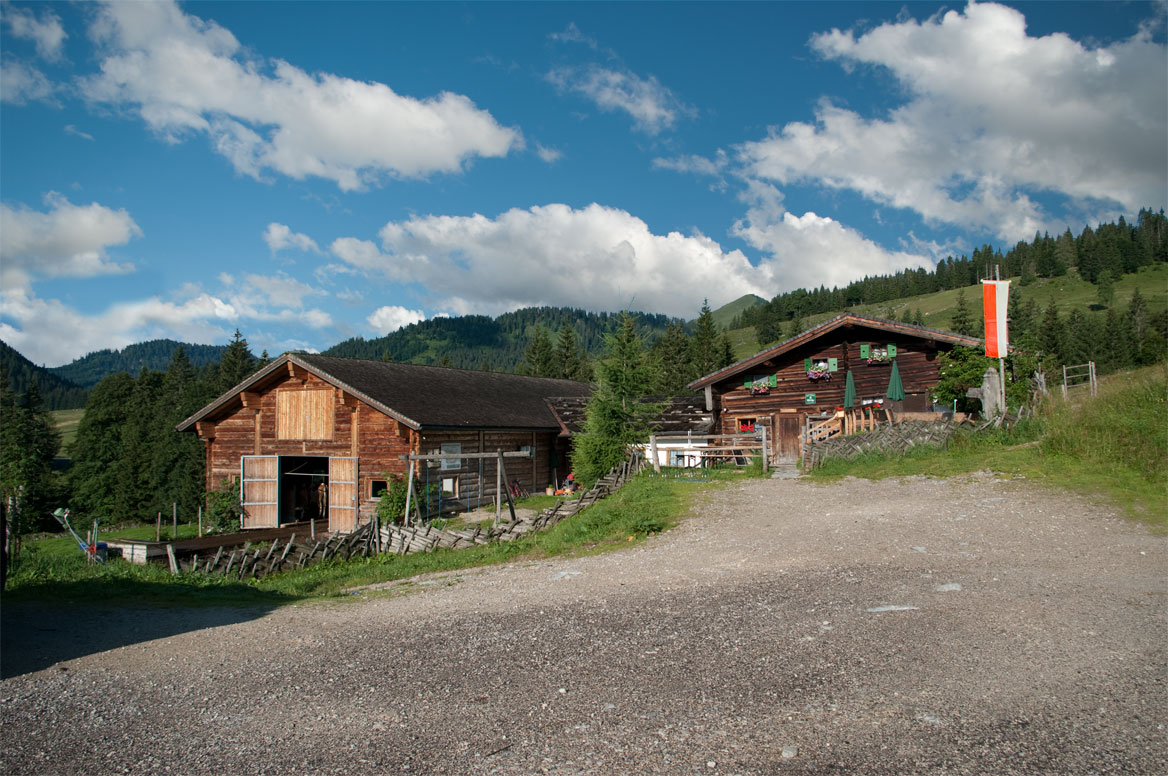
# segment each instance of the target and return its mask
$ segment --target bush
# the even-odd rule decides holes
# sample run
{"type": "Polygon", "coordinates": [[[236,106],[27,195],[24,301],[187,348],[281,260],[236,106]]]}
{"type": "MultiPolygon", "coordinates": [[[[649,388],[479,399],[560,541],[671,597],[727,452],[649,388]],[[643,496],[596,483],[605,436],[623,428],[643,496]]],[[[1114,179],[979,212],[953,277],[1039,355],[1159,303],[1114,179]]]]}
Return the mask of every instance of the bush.
{"type": "Polygon", "coordinates": [[[382,524],[393,524],[401,522],[405,514],[408,486],[405,475],[382,472],[388,482],[388,488],[382,490],[377,494],[379,501],[376,512],[382,524]]]}
{"type": "Polygon", "coordinates": [[[224,479],[219,490],[205,492],[206,509],[205,514],[210,532],[232,533],[240,530],[242,511],[238,478],[224,479]]]}

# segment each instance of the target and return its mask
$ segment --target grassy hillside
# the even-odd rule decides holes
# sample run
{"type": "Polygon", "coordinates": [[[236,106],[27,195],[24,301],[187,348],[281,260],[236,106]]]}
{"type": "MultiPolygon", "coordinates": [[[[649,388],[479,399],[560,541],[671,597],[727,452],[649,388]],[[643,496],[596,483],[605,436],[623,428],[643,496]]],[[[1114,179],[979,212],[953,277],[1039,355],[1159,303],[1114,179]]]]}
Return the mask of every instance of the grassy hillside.
{"type": "MultiPolygon", "coordinates": [[[[979,284],[966,287],[850,308],[852,312],[875,317],[901,319],[906,310],[922,312],[925,326],[949,331],[959,291],[964,290],[967,304],[976,318],[980,315],[981,288],[979,284]]],[[[1075,309],[1090,311],[1106,310],[1098,304],[1098,286],[1081,279],[1074,271],[1065,276],[1046,279],[1039,278],[1029,285],[1021,286],[1018,278],[1012,278],[1010,295],[1020,294],[1022,300],[1034,299],[1040,310],[1045,309],[1052,299],[1056,301],[1060,314],[1065,315],[1075,309]]],[[[1168,265],[1156,264],[1124,276],[1115,282],[1112,306],[1125,311],[1134,289],[1138,288],[1150,311],[1163,311],[1168,304],[1168,265]]],[[[754,327],[729,331],[736,358],[746,358],[771,343],[757,343],[754,327]]],[[[809,328],[842,313],[843,309],[804,318],[804,324],[809,328]]]]}
{"type": "Polygon", "coordinates": [[[741,314],[744,310],[761,305],[766,304],[766,300],[754,294],[747,294],[717,309],[712,311],[712,316],[719,329],[728,329],[734,318],[741,314]]]}
{"type": "Polygon", "coordinates": [[[849,461],[831,459],[815,472],[816,478],[831,479],[846,476],[877,478],[922,475],[946,477],[984,470],[1053,488],[1071,490],[1111,502],[1130,517],[1160,532],[1168,531],[1168,502],[1164,487],[1168,477],[1168,367],[1163,364],[1103,377],[1097,398],[1082,395],[1068,402],[1055,395],[1041,407],[1037,418],[1007,430],[978,434],[955,435],[947,450],[917,449],[904,456],[868,455],[849,461]]]}
{"type": "Polygon", "coordinates": [[[79,425],[84,414],[84,409],[53,410],[49,413],[54,427],[61,435],[62,446],[61,455],[67,454],[68,446],[76,439],[79,425]]]}

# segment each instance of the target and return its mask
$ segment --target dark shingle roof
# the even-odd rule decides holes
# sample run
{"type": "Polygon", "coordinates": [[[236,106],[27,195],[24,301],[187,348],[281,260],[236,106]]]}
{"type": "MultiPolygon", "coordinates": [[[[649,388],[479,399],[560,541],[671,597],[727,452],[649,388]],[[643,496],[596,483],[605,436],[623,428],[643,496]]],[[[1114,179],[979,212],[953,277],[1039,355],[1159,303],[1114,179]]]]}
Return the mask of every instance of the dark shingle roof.
{"type": "MultiPolygon", "coordinates": [[[[703,396],[663,397],[649,397],[644,400],[652,403],[665,402],[666,406],[652,424],[655,433],[660,434],[710,433],[714,424],[713,413],[705,409],[705,400],[703,396]]],[[[561,436],[580,433],[583,427],[588,397],[555,397],[547,401],[559,420],[562,428],[561,436]]]]}
{"type": "Polygon", "coordinates": [[[327,381],[413,428],[480,428],[555,429],[560,425],[546,403],[547,398],[553,396],[587,397],[592,392],[589,384],[574,381],[440,367],[300,354],[285,354],[177,426],[181,431],[233,404],[240,393],[268,381],[291,363],[300,365],[327,381]]]}

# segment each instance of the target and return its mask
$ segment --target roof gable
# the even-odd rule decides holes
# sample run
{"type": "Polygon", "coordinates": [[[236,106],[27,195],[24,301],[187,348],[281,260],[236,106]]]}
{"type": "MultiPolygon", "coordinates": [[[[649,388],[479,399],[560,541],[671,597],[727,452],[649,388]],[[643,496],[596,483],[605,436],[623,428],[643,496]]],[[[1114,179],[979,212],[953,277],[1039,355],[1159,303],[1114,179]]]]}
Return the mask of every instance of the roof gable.
{"type": "Polygon", "coordinates": [[[218,398],[177,426],[178,431],[189,430],[197,422],[232,408],[241,393],[281,378],[290,369],[301,368],[416,430],[428,428],[493,428],[556,429],[560,426],[545,401],[551,396],[589,396],[592,386],[576,381],[440,367],[299,354],[285,354],[218,398]]]}
{"type": "Polygon", "coordinates": [[[750,370],[768,360],[810,343],[832,332],[845,327],[858,327],[956,345],[974,347],[982,344],[982,340],[978,338],[885,319],[863,316],[852,313],[844,313],[797,335],[727,367],[704,376],[689,384],[689,388],[700,389],[750,370]]]}

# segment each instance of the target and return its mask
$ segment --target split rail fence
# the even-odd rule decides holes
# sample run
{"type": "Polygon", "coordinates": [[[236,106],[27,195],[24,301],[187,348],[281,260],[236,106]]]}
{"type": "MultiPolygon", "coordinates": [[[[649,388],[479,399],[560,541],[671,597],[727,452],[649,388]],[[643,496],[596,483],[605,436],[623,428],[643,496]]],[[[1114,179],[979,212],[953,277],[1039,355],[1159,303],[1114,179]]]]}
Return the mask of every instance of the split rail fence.
{"type": "Polygon", "coordinates": [[[529,534],[552,527],[620,489],[631,478],[644,469],[647,463],[640,451],[634,451],[627,460],[615,467],[591,488],[576,498],[565,500],[530,517],[495,524],[488,528],[478,527],[463,529],[437,528],[433,523],[422,525],[378,525],[377,521],[367,522],[350,534],[337,534],[315,540],[305,537],[298,540],[294,533],[282,545],[280,538],[265,546],[255,546],[247,541],[242,548],[219,547],[214,553],[197,554],[188,559],[177,559],[172,545],[167,546],[171,572],[196,571],[239,578],[260,578],[280,571],[303,568],[335,558],[368,557],[382,553],[403,555],[414,552],[430,552],[442,548],[454,549],[499,542],[510,542],[529,534]]]}

